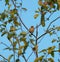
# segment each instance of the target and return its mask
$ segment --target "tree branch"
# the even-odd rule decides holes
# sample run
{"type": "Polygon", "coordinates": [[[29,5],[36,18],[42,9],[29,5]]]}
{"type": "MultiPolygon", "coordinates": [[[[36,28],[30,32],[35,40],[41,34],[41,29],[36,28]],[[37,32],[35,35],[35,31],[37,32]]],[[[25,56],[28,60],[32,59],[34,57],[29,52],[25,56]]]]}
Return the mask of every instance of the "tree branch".
{"type": "MultiPolygon", "coordinates": [[[[13,50],[12,48],[13,52],[14,58],[13,57],[14,61],[15,62],[15,52],[14,45],[11,46],[13,46],[13,50]]],[[[13,38],[13,44],[14,42],[14,36],[13,38]]]]}
{"type": "Polygon", "coordinates": [[[25,62],[27,62],[27,60],[24,55],[23,53],[22,57],[24,58],[25,62]]]}
{"type": "Polygon", "coordinates": [[[31,56],[33,53],[32,51],[31,53],[28,57],[27,60],[28,62],[28,60],[31,56]]]}
{"type": "Polygon", "coordinates": [[[39,44],[42,40],[44,37],[45,36],[43,36],[38,43],[39,44]]]}
{"type": "Polygon", "coordinates": [[[8,58],[7,60],[4,56],[0,55],[1,57],[8,61],[8,58]]]}
{"type": "Polygon", "coordinates": [[[49,18],[56,12],[52,12],[47,19],[49,20],[49,18]]]}
{"type": "MultiPolygon", "coordinates": [[[[26,29],[28,32],[29,30],[23,22],[20,16],[19,15],[17,11],[17,16],[18,16],[20,21],[26,29]]],[[[16,10],[16,6],[13,0],[11,0],[15,8],[16,10]]],[[[32,35],[36,38],[36,37],[33,33],[32,35]]],[[[30,32],[29,31],[29,33],[30,33],[30,32]]]]}
{"type": "Polygon", "coordinates": [[[45,33],[38,37],[37,40],[41,38],[42,37],[48,33],[46,31],[45,33]]]}
{"type": "Polygon", "coordinates": [[[56,20],[60,18],[60,16],[56,18],[56,19],[51,22],[50,23],[47,28],[47,30],[48,30],[52,23],[56,21],[56,20]]]}
{"type": "MultiPolygon", "coordinates": [[[[36,46],[38,41],[38,39],[37,41],[38,33],[38,24],[36,27],[36,46]]],[[[38,56],[38,54],[36,50],[36,59],[38,56]]]]}
{"type": "Polygon", "coordinates": [[[8,45],[2,42],[0,44],[6,45],[5,46],[10,48],[8,45]]]}
{"type": "MultiPolygon", "coordinates": [[[[56,21],[56,20],[60,18],[60,16],[58,17],[54,20],[51,22],[50,23],[48,26],[46,31],[49,31],[48,30],[52,23],[56,21]]],[[[48,33],[46,32],[45,33],[38,37],[37,39],[39,39],[48,33]]]]}

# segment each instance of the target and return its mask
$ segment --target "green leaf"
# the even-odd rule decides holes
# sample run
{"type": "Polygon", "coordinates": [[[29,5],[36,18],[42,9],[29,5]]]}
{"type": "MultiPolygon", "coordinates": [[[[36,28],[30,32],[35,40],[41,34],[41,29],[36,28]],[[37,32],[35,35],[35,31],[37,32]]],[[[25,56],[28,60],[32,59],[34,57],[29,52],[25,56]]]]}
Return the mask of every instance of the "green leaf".
{"type": "Polygon", "coordinates": [[[48,54],[51,54],[52,52],[53,50],[54,52],[55,46],[51,46],[53,47],[50,47],[46,50],[48,50],[48,54]]]}
{"type": "Polygon", "coordinates": [[[9,47],[5,47],[7,48],[4,48],[4,50],[11,50],[13,49],[9,47]]]}
{"type": "Polygon", "coordinates": [[[21,8],[25,11],[27,11],[27,9],[25,8],[21,8]]]}
{"type": "Polygon", "coordinates": [[[10,27],[10,32],[15,31],[17,29],[13,26],[10,27]]]}
{"type": "Polygon", "coordinates": [[[45,21],[43,13],[41,16],[41,24],[44,28],[45,24],[45,21]]]}
{"type": "Polygon", "coordinates": [[[53,43],[57,41],[56,39],[53,39],[52,42],[53,43]]]}
{"type": "Polygon", "coordinates": [[[5,3],[8,4],[9,4],[9,0],[5,0],[5,3]]]}
{"type": "Polygon", "coordinates": [[[54,59],[52,58],[48,58],[48,61],[53,62],[54,62],[54,59]]]}
{"type": "Polygon", "coordinates": [[[22,54],[22,50],[18,50],[18,55],[20,56],[22,54]]]}
{"type": "Polygon", "coordinates": [[[26,38],[22,38],[24,37],[20,38],[20,41],[26,41],[26,38]]]}
{"type": "Polygon", "coordinates": [[[20,60],[18,59],[16,59],[16,62],[20,62],[20,60]]]}
{"type": "Polygon", "coordinates": [[[59,6],[57,2],[57,10],[59,10],[59,6]]]}
{"type": "Polygon", "coordinates": [[[37,58],[33,61],[35,62],[38,62],[39,58],[37,58]]]}
{"type": "Polygon", "coordinates": [[[8,21],[9,23],[12,22],[12,19],[9,19],[8,21]]]}
{"type": "Polygon", "coordinates": [[[57,5],[59,11],[60,8],[60,0],[57,0],[57,5]]]}
{"type": "Polygon", "coordinates": [[[25,44],[24,47],[23,52],[24,54],[26,50],[29,44],[29,43],[25,41],[24,44],[25,44]]]}
{"type": "Polygon", "coordinates": [[[48,51],[45,49],[41,50],[39,53],[48,51]]]}
{"type": "Polygon", "coordinates": [[[15,27],[16,26],[20,26],[22,24],[20,23],[16,20],[14,20],[15,27]]]}
{"type": "Polygon", "coordinates": [[[17,41],[13,42],[13,47],[15,48],[17,44],[17,41]]]}
{"type": "Polygon", "coordinates": [[[36,62],[42,62],[42,60],[44,56],[42,56],[37,58],[33,61],[36,62]]]}
{"type": "Polygon", "coordinates": [[[2,13],[1,15],[1,19],[4,20],[6,15],[4,14],[6,13],[2,13]]]}
{"type": "Polygon", "coordinates": [[[50,31],[50,33],[49,31],[50,36],[54,33],[50,31]]]}
{"type": "Polygon", "coordinates": [[[35,39],[30,39],[31,44],[34,45],[35,45],[34,40],[35,39]]]}
{"type": "Polygon", "coordinates": [[[48,62],[47,59],[42,60],[45,62],[48,62]]]}
{"type": "Polygon", "coordinates": [[[1,25],[4,27],[6,27],[6,24],[4,23],[1,25]]]}
{"type": "Polygon", "coordinates": [[[39,13],[39,10],[34,11],[37,13],[39,13]]]}
{"type": "Polygon", "coordinates": [[[1,33],[3,34],[1,36],[5,35],[7,32],[5,31],[1,33]]]}
{"type": "Polygon", "coordinates": [[[10,3],[8,6],[8,9],[10,9],[11,5],[10,3]]]}
{"type": "Polygon", "coordinates": [[[9,40],[16,35],[14,34],[16,33],[8,33],[7,37],[9,40]]]}
{"type": "Polygon", "coordinates": [[[39,15],[40,14],[35,14],[34,16],[35,20],[39,15]]]}
{"type": "Polygon", "coordinates": [[[25,32],[21,32],[20,35],[24,37],[28,34],[25,32]]]}
{"type": "Polygon", "coordinates": [[[20,46],[19,49],[22,49],[26,46],[20,46]]]}
{"type": "Polygon", "coordinates": [[[11,61],[11,58],[15,55],[11,54],[8,58],[8,62],[11,62],[10,59],[11,61]]]}
{"type": "Polygon", "coordinates": [[[58,30],[56,31],[60,31],[60,26],[59,26],[55,28],[58,30]]]}
{"type": "Polygon", "coordinates": [[[5,28],[1,28],[0,31],[1,32],[5,30],[5,28]]]}
{"type": "Polygon", "coordinates": [[[51,55],[53,58],[54,56],[54,52],[52,50],[51,55]]]}
{"type": "Polygon", "coordinates": [[[41,0],[38,1],[39,6],[42,6],[43,4],[41,0]]]}

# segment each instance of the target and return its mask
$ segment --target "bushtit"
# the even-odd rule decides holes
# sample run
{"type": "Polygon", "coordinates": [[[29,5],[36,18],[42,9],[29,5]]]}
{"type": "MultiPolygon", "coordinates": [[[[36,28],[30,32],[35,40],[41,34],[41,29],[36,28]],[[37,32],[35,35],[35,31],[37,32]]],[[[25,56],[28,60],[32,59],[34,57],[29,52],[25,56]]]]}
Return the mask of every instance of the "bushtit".
{"type": "Polygon", "coordinates": [[[30,33],[33,33],[34,31],[34,26],[31,26],[29,30],[30,33]]]}

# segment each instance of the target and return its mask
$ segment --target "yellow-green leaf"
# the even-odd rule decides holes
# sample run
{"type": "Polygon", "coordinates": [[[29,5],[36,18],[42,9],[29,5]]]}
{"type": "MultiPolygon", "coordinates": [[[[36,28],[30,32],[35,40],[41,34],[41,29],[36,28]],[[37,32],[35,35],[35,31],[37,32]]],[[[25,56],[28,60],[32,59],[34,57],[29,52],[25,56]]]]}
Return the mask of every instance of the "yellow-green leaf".
{"type": "Polygon", "coordinates": [[[37,58],[33,61],[36,62],[40,61],[41,62],[44,56],[42,56],[37,58]]]}
{"type": "Polygon", "coordinates": [[[14,34],[16,33],[8,33],[7,37],[9,40],[16,35],[14,34]]]}
{"type": "Polygon", "coordinates": [[[24,37],[20,38],[20,41],[26,41],[26,38],[25,37],[23,38],[24,37]]]}
{"type": "Polygon", "coordinates": [[[34,46],[35,44],[34,39],[30,39],[30,41],[34,46]]]}
{"type": "Polygon", "coordinates": [[[18,50],[18,55],[21,55],[22,54],[22,50],[18,50]]]}
{"type": "Polygon", "coordinates": [[[10,61],[13,56],[13,54],[8,57],[8,62],[12,62],[10,61]]]}
{"type": "Polygon", "coordinates": [[[25,11],[27,11],[27,9],[25,8],[21,8],[25,11]]]}
{"type": "Polygon", "coordinates": [[[53,47],[50,47],[46,50],[48,50],[48,54],[51,54],[52,52],[53,50],[54,52],[55,46],[51,46],[53,47]]]}
{"type": "Polygon", "coordinates": [[[50,33],[49,31],[50,36],[54,33],[50,31],[50,33]]]}
{"type": "Polygon", "coordinates": [[[50,58],[47,59],[49,60],[47,61],[54,62],[54,59],[50,58]]]}
{"type": "Polygon", "coordinates": [[[10,9],[11,5],[10,3],[8,6],[8,9],[10,9]]]}
{"type": "Polygon", "coordinates": [[[55,28],[58,30],[56,31],[60,31],[60,26],[59,26],[55,28]]]}
{"type": "Polygon", "coordinates": [[[41,51],[40,50],[40,54],[42,52],[46,52],[48,50],[44,49],[41,51]]]}
{"type": "Polygon", "coordinates": [[[17,41],[13,42],[13,47],[16,47],[17,43],[17,41]]]}
{"type": "Polygon", "coordinates": [[[16,20],[14,20],[14,24],[17,26],[18,26],[22,25],[16,20]]]}
{"type": "Polygon", "coordinates": [[[10,32],[13,31],[15,31],[17,29],[13,26],[10,27],[10,32]]]}
{"type": "Polygon", "coordinates": [[[20,46],[19,49],[22,49],[26,46],[20,46]]]}
{"type": "Polygon", "coordinates": [[[39,60],[39,58],[37,58],[33,61],[36,62],[40,61],[39,60]]]}
{"type": "Polygon", "coordinates": [[[38,3],[41,7],[43,5],[42,1],[39,0],[38,3]]]}
{"type": "Polygon", "coordinates": [[[41,24],[44,28],[45,24],[45,21],[43,13],[41,16],[41,24]]]}
{"type": "Polygon", "coordinates": [[[5,35],[7,32],[5,31],[1,33],[3,34],[1,36],[5,35]]]}
{"type": "Polygon", "coordinates": [[[34,16],[35,20],[39,15],[40,14],[35,14],[34,16]]]}
{"type": "Polygon", "coordinates": [[[20,62],[20,60],[18,59],[16,59],[16,62],[20,62]]]}
{"type": "Polygon", "coordinates": [[[53,58],[54,56],[54,52],[52,50],[51,55],[53,58]]]}
{"type": "Polygon", "coordinates": [[[28,34],[25,32],[21,32],[20,35],[22,35],[24,37],[28,34]]]}
{"type": "Polygon", "coordinates": [[[57,0],[59,7],[60,10],[60,0],[57,0]]]}
{"type": "Polygon", "coordinates": [[[55,40],[57,39],[54,39],[53,38],[52,43],[57,41],[55,40]]]}
{"type": "Polygon", "coordinates": [[[6,4],[10,3],[9,2],[9,0],[5,0],[6,4]]]}

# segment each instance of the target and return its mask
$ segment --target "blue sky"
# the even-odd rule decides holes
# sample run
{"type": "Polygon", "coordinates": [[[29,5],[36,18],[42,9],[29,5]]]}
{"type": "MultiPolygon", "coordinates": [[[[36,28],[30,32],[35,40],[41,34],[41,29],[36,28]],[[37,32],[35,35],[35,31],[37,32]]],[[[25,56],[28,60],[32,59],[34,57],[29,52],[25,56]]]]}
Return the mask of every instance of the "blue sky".
{"type": "MultiPolygon", "coordinates": [[[[34,19],[34,17],[33,17],[35,13],[35,11],[38,9],[39,6],[38,6],[38,3],[37,2],[38,0],[25,0],[23,1],[23,6],[21,6],[27,8],[28,10],[26,12],[22,11],[22,13],[21,13],[21,17],[26,26],[29,28],[32,25],[36,26],[36,24],[40,23],[40,18],[39,17],[37,19],[34,19]]],[[[41,51],[42,49],[47,48],[48,46],[56,45],[57,48],[58,48],[58,44],[56,43],[52,44],[51,41],[53,38],[56,38],[56,35],[51,36],[48,34],[44,38],[44,39],[42,39],[41,43],[39,44],[39,50],[41,51]]],[[[6,46],[0,45],[0,54],[4,55],[5,57],[8,57],[9,54],[11,54],[12,52],[7,51],[7,52],[2,49],[6,46]],[[8,53],[7,53],[8,52],[8,53]]],[[[50,18],[50,21],[54,20],[55,18],[57,18],[58,16],[60,16],[60,11],[55,12],[50,18]]],[[[42,28],[42,26],[39,28],[39,37],[44,31],[46,29],[49,23],[49,21],[46,22],[46,27],[42,28]]],[[[5,9],[5,6],[4,6],[4,0],[3,1],[0,1],[0,14],[5,9]]],[[[9,44],[9,43],[6,37],[4,36],[2,37],[0,36],[0,42],[2,41],[3,42],[7,44],[9,44]]],[[[60,25],[60,19],[53,23],[53,25],[57,25],[58,26],[60,25]]],[[[33,62],[33,59],[35,59],[35,55],[34,54],[31,57],[28,62],[33,62]]],[[[31,49],[28,48],[27,51],[28,54],[26,54],[26,57],[28,57],[28,54],[30,54],[31,51],[31,49]]],[[[57,57],[58,56],[58,53],[55,54],[55,62],[57,62],[57,59],[59,59],[57,57]]],[[[47,18],[49,16],[49,14],[46,15],[47,18]]],[[[60,36],[60,32],[57,33],[60,36]]],[[[24,30],[26,29],[23,26],[24,30]]],[[[21,61],[24,60],[20,57],[22,59],[21,61]]],[[[2,34],[0,33],[0,35],[2,34]]],[[[41,54],[38,54],[41,55],[41,54]]],[[[51,27],[52,27],[52,26],[51,27]]],[[[40,41],[40,40],[39,40],[40,41]]],[[[1,58],[0,59],[1,59],[1,58]]],[[[23,62],[24,62],[24,61],[23,62]]]]}

